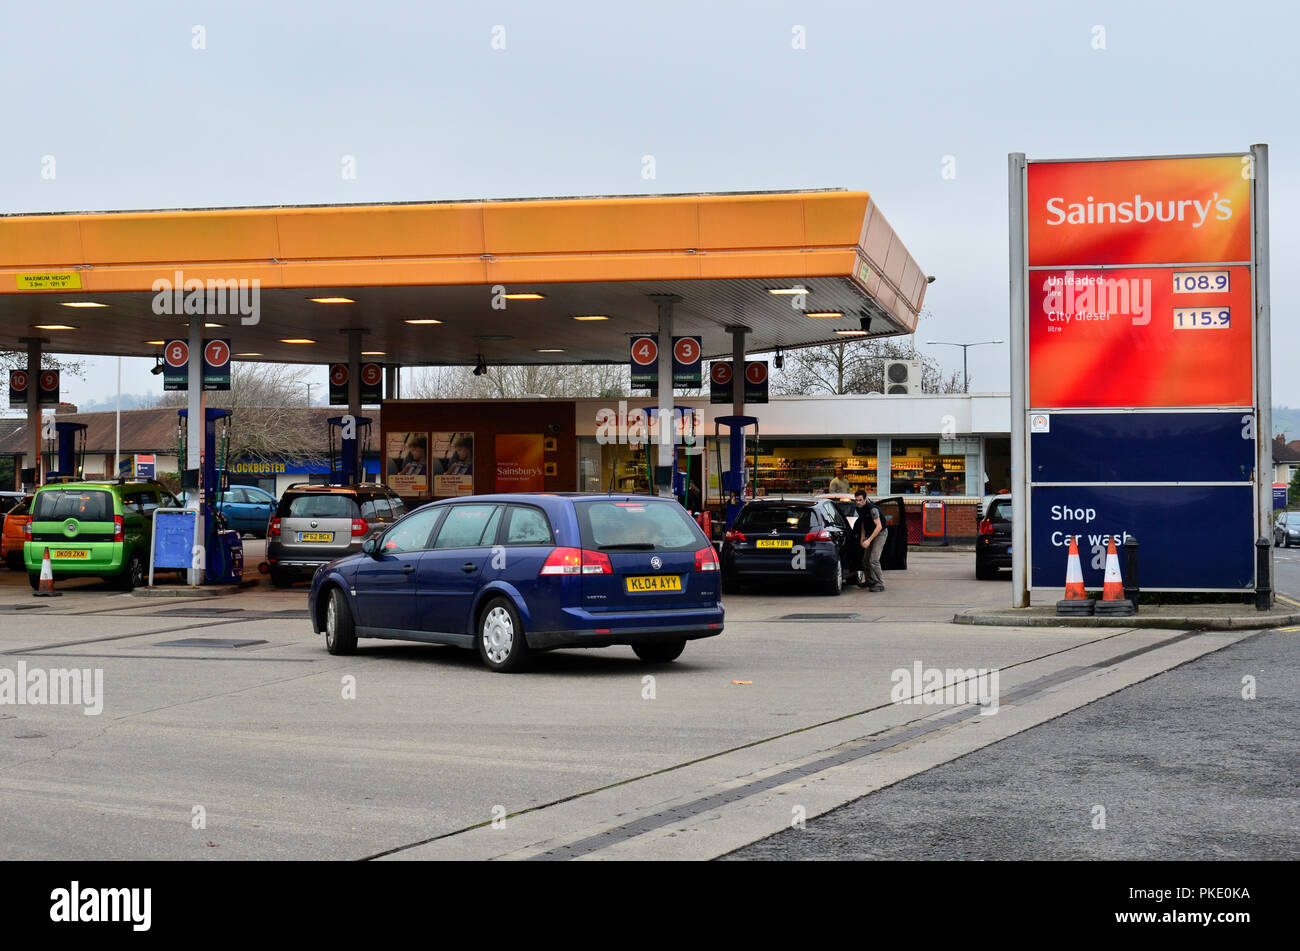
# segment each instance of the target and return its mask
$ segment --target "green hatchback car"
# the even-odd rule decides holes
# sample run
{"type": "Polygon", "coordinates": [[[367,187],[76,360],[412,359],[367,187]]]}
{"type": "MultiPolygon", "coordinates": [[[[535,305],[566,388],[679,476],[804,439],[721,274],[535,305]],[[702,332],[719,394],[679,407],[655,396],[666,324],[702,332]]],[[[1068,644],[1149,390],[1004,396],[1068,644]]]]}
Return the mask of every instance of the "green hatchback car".
{"type": "Polygon", "coordinates": [[[121,589],[130,590],[146,583],[154,509],[181,506],[174,496],[158,483],[106,482],[51,483],[38,489],[31,505],[31,519],[26,528],[24,559],[32,588],[37,590],[44,550],[49,549],[54,580],[94,576],[116,582],[121,589]]]}

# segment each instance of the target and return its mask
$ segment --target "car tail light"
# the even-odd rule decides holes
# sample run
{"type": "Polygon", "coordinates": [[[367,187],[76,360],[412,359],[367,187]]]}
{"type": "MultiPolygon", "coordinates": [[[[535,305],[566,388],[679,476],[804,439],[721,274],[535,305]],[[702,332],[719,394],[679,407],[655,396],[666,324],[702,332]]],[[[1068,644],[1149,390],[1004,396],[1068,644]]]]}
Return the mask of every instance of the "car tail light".
{"type": "Polygon", "coordinates": [[[980,523],[978,530],[979,535],[992,535],[994,532],[993,524],[991,519],[985,518],[980,523]]]}
{"type": "Polygon", "coordinates": [[[743,542],[747,539],[742,532],[734,530],[725,532],[724,540],[729,541],[743,542]]]}
{"type": "Polygon", "coordinates": [[[281,519],[278,517],[273,517],[270,522],[267,533],[268,537],[277,537],[281,535],[281,519]]]}
{"type": "Polygon", "coordinates": [[[351,533],[354,538],[365,535],[369,530],[368,522],[362,518],[354,518],[352,521],[351,533]]]}
{"type": "Polygon", "coordinates": [[[539,576],[552,575],[581,574],[582,553],[580,549],[565,547],[557,547],[551,551],[539,572],[539,576]]]}
{"type": "Polygon", "coordinates": [[[601,552],[568,547],[556,547],[548,556],[539,572],[539,576],[552,575],[611,574],[613,570],[609,557],[601,552]]]}
{"type": "Polygon", "coordinates": [[[830,540],[832,535],[829,529],[824,528],[816,531],[809,531],[804,538],[804,542],[809,542],[821,540],[830,540]]]}
{"type": "Polygon", "coordinates": [[[711,545],[695,552],[694,561],[694,570],[700,572],[719,571],[720,567],[716,552],[711,545]]]}
{"type": "Polygon", "coordinates": [[[124,535],[124,524],[123,517],[119,515],[114,515],[114,525],[113,542],[119,542],[123,541],[124,535]]]}
{"type": "Polygon", "coordinates": [[[23,526],[23,532],[26,538],[30,540],[32,536],[32,528],[30,519],[23,526]]]}

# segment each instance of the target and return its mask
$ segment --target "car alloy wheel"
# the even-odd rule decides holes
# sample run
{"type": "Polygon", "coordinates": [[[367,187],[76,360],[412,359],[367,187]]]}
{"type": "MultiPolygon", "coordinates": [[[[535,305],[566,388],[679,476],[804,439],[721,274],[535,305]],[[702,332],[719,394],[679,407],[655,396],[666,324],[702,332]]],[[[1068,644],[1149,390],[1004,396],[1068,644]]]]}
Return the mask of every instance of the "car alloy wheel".
{"type": "Polygon", "coordinates": [[[497,605],[485,614],[482,624],[482,637],[485,655],[493,665],[501,665],[509,658],[514,647],[514,625],[508,611],[502,606],[497,605]]]}

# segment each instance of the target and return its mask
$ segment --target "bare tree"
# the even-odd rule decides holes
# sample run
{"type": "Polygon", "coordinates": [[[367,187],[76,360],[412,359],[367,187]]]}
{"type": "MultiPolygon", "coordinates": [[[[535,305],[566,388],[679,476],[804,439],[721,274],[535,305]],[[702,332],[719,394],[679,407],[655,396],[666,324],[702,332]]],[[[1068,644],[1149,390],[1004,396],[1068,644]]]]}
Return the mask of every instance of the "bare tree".
{"type": "Polygon", "coordinates": [[[621,398],[629,393],[629,370],[625,364],[496,365],[490,363],[487,373],[475,376],[470,367],[427,367],[414,372],[409,388],[412,397],[422,399],[514,399],[538,395],[559,398],[621,398]]]}
{"type": "MultiPolygon", "coordinates": [[[[72,359],[65,355],[43,352],[41,362],[42,369],[59,369],[62,375],[74,376],[80,379],[84,377],[85,363],[83,359],[72,359]]],[[[27,369],[27,352],[0,349],[0,374],[2,374],[7,407],[8,379],[8,371],[15,369],[27,369]]]]}
{"type": "MultiPolygon", "coordinates": [[[[314,412],[306,406],[306,384],[312,368],[304,365],[238,362],[231,365],[231,390],[210,392],[207,397],[207,405],[232,409],[233,415],[229,453],[232,458],[280,458],[299,461],[319,461],[326,457],[326,436],[324,420],[319,412],[314,412]]],[[[152,405],[160,407],[184,407],[187,403],[187,392],[169,390],[156,399],[152,405]]]]}
{"type": "MultiPolygon", "coordinates": [[[[775,393],[789,395],[880,393],[885,392],[884,363],[893,360],[914,360],[920,362],[922,368],[921,391],[927,393],[962,393],[963,385],[960,370],[946,371],[937,359],[916,350],[913,335],[861,340],[847,340],[841,343],[784,351],[784,369],[773,371],[771,384],[775,393]]],[[[922,313],[922,320],[930,315],[922,313]]]]}

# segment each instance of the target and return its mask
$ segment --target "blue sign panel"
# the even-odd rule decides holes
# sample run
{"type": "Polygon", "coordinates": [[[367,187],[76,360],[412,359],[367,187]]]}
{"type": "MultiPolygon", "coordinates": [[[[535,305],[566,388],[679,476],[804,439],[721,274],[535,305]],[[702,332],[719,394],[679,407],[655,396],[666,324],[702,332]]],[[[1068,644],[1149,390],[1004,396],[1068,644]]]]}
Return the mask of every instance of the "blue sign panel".
{"type": "Polygon", "coordinates": [[[158,512],[154,514],[154,568],[190,569],[193,563],[193,548],[195,543],[196,513],[192,512],[158,512]]]}
{"type": "Polygon", "coordinates": [[[1287,505],[1288,489],[1286,485],[1273,484],[1273,510],[1285,509],[1287,505]]]}
{"type": "Polygon", "coordinates": [[[1085,586],[1099,590],[1103,585],[1105,555],[1109,537],[1115,537],[1123,566],[1123,540],[1132,535],[1139,541],[1139,584],[1144,589],[1252,589],[1254,584],[1253,486],[1237,486],[1041,486],[1032,491],[1030,580],[1034,588],[1059,588],[1064,586],[1070,535],[1077,536],[1085,586]]]}
{"type": "Polygon", "coordinates": [[[1253,436],[1253,413],[1238,411],[1213,413],[1122,413],[1050,414],[1050,431],[1031,433],[1030,471],[1033,482],[1249,482],[1255,463],[1255,442],[1253,436]]]}

